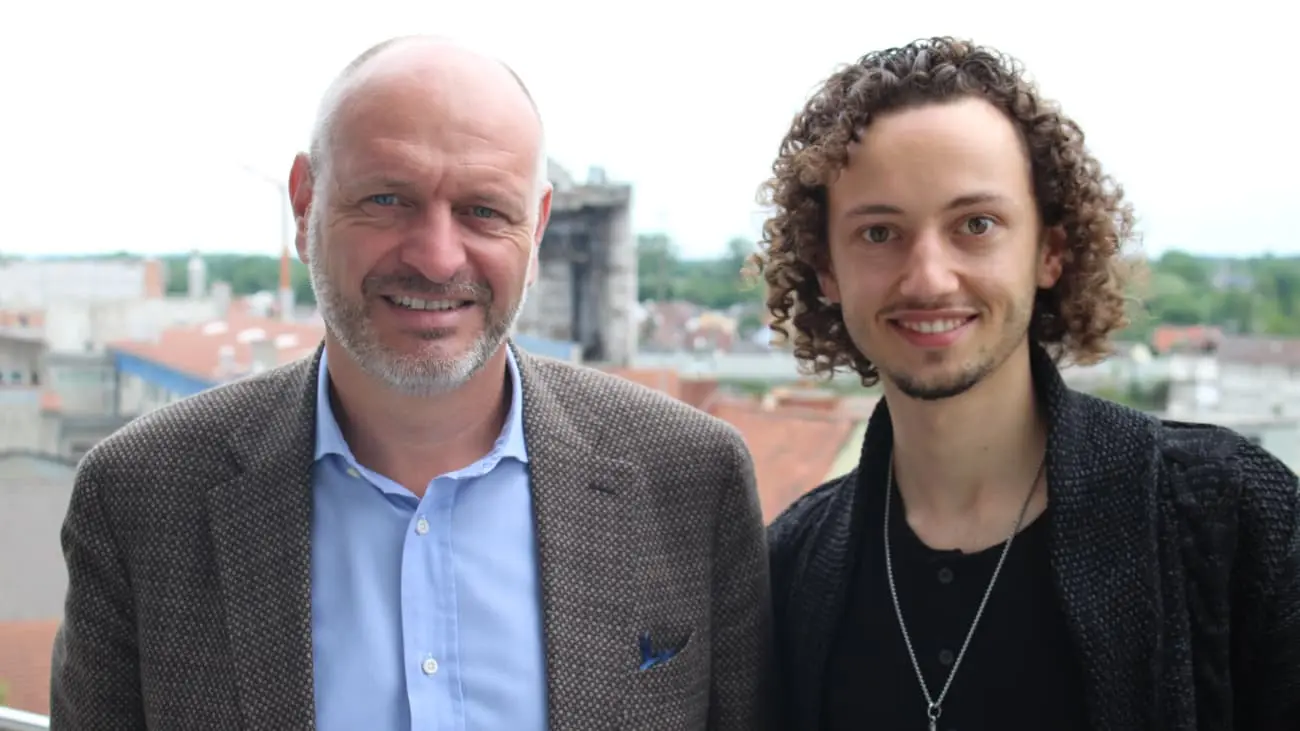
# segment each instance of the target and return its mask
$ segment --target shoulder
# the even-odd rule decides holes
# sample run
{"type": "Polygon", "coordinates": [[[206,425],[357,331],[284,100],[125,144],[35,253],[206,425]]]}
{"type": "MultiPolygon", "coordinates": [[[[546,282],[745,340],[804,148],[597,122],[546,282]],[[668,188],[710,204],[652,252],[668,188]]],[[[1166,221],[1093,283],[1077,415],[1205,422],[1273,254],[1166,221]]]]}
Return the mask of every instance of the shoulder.
{"type": "Polygon", "coordinates": [[[1274,455],[1236,431],[1221,426],[1167,420],[1161,422],[1158,441],[1173,500],[1183,514],[1204,519],[1219,518],[1236,519],[1244,539],[1285,544],[1300,530],[1300,481],[1295,473],[1274,455]]]}
{"type": "Polygon", "coordinates": [[[830,510],[835,498],[841,490],[853,489],[857,474],[857,467],[844,475],[822,483],[798,498],[784,510],[769,524],[767,534],[770,551],[775,562],[786,556],[798,553],[811,535],[817,534],[815,528],[821,524],[830,510]]]}
{"type": "Polygon", "coordinates": [[[304,375],[309,366],[300,361],[261,374],[218,386],[141,415],[95,445],[83,458],[78,468],[78,481],[95,480],[139,482],[143,476],[156,471],[192,469],[195,474],[211,474],[214,466],[227,464],[229,436],[234,432],[302,393],[304,375]]]}
{"type": "Polygon", "coordinates": [[[1238,432],[1228,428],[1210,424],[1164,420],[1159,422],[1157,441],[1164,467],[1176,472],[1181,479],[1180,491],[1187,496],[1210,491],[1216,498],[1235,497],[1243,500],[1262,499],[1270,501],[1281,499],[1283,503],[1293,504],[1300,500],[1296,474],[1275,456],[1238,432]]]}
{"type": "Polygon", "coordinates": [[[1300,602],[1300,481],[1295,473],[1272,454],[1235,431],[1221,426],[1164,420],[1160,425],[1164,497],[1186,533],[1187,568],[1211,584],[1225,580],[1217,567],[1230,566],[1249,601],[1257,603],[1284,593],[1282,601],[1300,602]]]}

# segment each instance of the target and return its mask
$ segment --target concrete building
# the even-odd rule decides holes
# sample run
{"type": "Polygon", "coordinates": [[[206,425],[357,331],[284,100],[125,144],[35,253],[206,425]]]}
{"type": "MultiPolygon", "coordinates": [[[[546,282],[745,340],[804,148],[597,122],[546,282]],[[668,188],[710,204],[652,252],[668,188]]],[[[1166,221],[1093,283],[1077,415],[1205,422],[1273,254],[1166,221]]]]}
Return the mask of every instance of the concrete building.
{"type": "Polygon", "coordinates": [[[99,258],[78,258],[74,259],[20,259],[0,263],[0,307],[27,307],[39,309],[62,303],[110,302],[163,297],[166,288],[164,268],[161,261],[155,259],[99,258]]]}
{"type": "Polygon", "coordinates": [[[1225,336],[1211,347],[1169,355],[1171,384],[1169,411],[1173,417],[1193,420],[1217,414],[1264,416],[1282,418],[1300,418],[1300,339],[1256,336],[1225,336]]]}
{"type": "Polygon", "coordinates": [[[55,452],[58,448],[57,420],[54,415],[57,407],[56,401],[43,385],[43,363],[46,349],[38,331],[23,329],[0,329],[0,450],[20,450],[36,452],[55,452]]]}
{"type": "Polygon", "coordinates": [[[609,183],[599,169],[594,170],[582,184],[553,162],[549,171],[554,188],[551,219],[540,249],[538,278],[523,307],[516,331],[551,341],[570,341],[578,344],[584,361],[623,365],[630,365],[638,347],[635,317],[637,290],[637,263],[635,238],[630,225],[631,186],[609,183]]]}

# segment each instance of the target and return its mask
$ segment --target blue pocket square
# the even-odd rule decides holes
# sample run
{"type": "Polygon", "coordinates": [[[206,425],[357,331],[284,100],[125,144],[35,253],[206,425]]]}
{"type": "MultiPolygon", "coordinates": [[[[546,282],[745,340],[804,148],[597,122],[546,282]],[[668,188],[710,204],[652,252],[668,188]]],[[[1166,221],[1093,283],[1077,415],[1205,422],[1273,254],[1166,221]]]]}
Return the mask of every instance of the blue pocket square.
{"type": "Polygon", "coordinates": [[[649,632],[644,630],[639,637],[639,644],[641,659],[639,670],[644,671],[656,666],[667,662],[677,655],[682,646],[655,648],[649,632]]]}

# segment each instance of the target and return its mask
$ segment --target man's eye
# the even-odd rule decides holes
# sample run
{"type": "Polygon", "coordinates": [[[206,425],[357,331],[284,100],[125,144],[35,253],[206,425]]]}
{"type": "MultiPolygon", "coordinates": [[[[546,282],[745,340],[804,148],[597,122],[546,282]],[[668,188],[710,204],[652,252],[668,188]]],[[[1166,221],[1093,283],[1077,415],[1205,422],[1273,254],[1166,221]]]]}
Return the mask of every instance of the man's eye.
{"type": "Polygon", "coordinates": [[[377,194],[369,197],[368,200],[382,206],[391,206],[399,204],[399,199],[394,194],[377,194]]]}
{"type": "Polygon", "coordinates": [[[967,233],[974,235],[982,235],[988,232],[994,226],[994,222],[989,216],[975,216],[967,219],[966,224],[967,233]]]}
{"type": "Polygon", "coordinates": [[[472,206],[468,209],[471,215],[477,218],[492,218],[497,216],[498,214],[495,210],[485,206],[472,206]]]}
{"type": "Polygon", "coordinates": [[[878,226],[871,226],[865,229],[862,234],[863,238],[872,243],[885,243],[889,241],[892,233],[888,226],[876,225],[878,226]]]}

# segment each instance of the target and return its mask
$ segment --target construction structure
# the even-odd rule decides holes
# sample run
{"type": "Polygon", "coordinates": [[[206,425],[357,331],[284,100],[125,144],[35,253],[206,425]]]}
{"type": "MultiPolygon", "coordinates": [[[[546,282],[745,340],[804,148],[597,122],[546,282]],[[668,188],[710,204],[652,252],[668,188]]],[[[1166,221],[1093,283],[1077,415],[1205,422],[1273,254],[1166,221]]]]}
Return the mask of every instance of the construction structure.
{"type": "Polygon", "coordinates": [[[631,226],[631,185],[608,182],[601,168],[591,170],[585,182],[577,183],[568,172],[553,162],[549,165],[549,175],[554,188],[550,221],[540,247],[538,277],[522,309],[516,328],[517,332],[550,340],[574,342],[583,361],[624,367],[632,362],[637,348],[635,313],[637,290],[637,263],[635,238],[631,226]]]}

